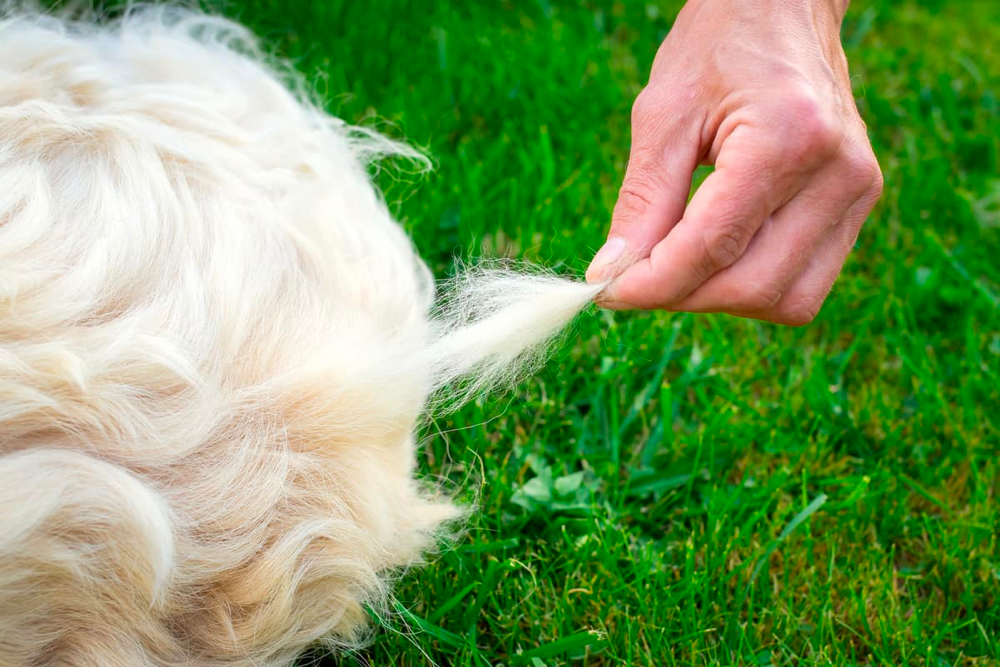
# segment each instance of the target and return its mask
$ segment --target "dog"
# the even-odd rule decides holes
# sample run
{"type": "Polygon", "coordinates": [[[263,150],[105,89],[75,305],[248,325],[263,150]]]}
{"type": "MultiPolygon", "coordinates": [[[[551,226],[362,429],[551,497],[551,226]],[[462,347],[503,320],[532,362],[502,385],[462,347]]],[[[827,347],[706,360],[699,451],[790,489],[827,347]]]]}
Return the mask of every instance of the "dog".
{"type": "Polygon", "coordinates": [[[539,348],[601,290],[555,277],[509,272],[471,273],[436,307],[434,279],[372,184],[367,165],[385,155],[423,160],[413,149],[327,115],[291,70],[267,58],[250,32],[226,20],[180,9],[146,8],[109,22],[10,12],[0,22],[0,419],[0,666],[289,666],[309,645],[354,646],[365,636],[367,608],[385,609],[393,573],[417,563],[464,510],[415,474],[415,426],[444,389],[460,401],[537,364],[539,348]]]}

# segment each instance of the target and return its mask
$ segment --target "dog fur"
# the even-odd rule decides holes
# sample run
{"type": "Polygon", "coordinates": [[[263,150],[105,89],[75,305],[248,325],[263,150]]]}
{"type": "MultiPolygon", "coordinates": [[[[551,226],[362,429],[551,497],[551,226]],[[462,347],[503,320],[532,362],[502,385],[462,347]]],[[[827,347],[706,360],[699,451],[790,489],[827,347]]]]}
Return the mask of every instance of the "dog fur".
{"type": "Polygon", "coordinates": [[[471,280],[434,318],[434,280],[370,182],[366,164],[389,153],[420,159],[411,149],[328,116],[308,100],[296,78],[268,66],[251,34],[229,21],[180,10],[146,8],[106,25],[15,12],[0,22],[0,451],[0,666],[287,666],[311,643],[355,644],[365,630],[366,607],[383,608],[393,572],[420,561],[442,527],[462,513],[448,499],[415,478],[414,429],[434,392],[460,383],[463,398],[508,377],[533,347],[566,324],[601,289],[552,278],[514,274],[471,280]]]}

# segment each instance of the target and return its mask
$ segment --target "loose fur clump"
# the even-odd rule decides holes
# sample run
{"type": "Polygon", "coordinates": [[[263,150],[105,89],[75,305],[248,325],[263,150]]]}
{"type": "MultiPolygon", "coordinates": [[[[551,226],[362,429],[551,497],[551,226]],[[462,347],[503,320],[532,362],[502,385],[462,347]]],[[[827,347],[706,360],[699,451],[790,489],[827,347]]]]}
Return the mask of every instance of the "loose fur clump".
{"type": "Polygon", "coordinates": [[[428,349],[435,389],[441,390],[434,405],[457,406],[477,395],[516,384],[518,380],[536,370],[546,359],[551,340],[605,288],[607,284],[586,284],[573,281],[526,266],[487,265],[463,270],[446,285],[444,295],[437,304],[434,320],[439,326],[437,338],[428,349]]]}
{"type": "Polygon", "coordinates": [[[417,158],[411,149],[328,116],[301,95],[302,86],[266,65],[251,34],[229,21],[178,10],[145,9],[108,25],[11,12],[0,23],[0,356],[0,664],[14,667],[70,665],[236,667],[289,665],[309,644],[355,644],[365,628],[365,605],[384,605],[392,572],[420,561],[441,527],[461,511],[415,478],[414,428],[426,411],[512,381],[542,361],[546,344],[603,288],[505,268],[461,273],[434,311],[433,279],[369,181],[366,162],[392,153],[417,158]]]}

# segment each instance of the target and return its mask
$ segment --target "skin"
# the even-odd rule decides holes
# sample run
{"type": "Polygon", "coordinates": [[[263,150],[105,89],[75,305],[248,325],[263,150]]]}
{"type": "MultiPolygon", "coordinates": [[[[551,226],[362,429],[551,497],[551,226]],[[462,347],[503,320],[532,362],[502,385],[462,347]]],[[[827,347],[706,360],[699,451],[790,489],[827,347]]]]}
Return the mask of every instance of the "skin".
{"type": "Polygon", "coordinates": [[[838,36],[848,0],[689,0],[657,53],[648,85],[636,99],[632,113],[633,140],[628,167],[614,212],[608,240],[587,271],[588,282],[616,279],[598,300],[603,307],[725,313],[791,325],[809,324],[818,313],[883,188],[881,173],[853,98],[846,59],[838,36]],[[700,163],[716,167],[688,202],[693,172],[700,163]]]}

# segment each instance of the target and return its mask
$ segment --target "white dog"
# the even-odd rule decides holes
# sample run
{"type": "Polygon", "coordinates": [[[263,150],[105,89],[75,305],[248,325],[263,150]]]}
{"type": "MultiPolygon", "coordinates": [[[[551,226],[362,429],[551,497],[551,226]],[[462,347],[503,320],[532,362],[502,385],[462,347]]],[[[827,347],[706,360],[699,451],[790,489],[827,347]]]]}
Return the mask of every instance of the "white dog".
{"type": "Polygon", "coordinates": [[[364,627],[365,605],[385,604],[388,573],[419,561],[440,527],[460,513],[448,500],[414,479],[414,427],[439,389],[457,386],[459,399],[504,380],[602,289],[549,277],[474,272],[432,318],[433,280],[370,183],[365,163],[388,153],[415,154],[405,147],[327,116],[287,86],[289,78],[264,65],[251,36],[230,22],[180,11],[145,10],[106,27],[49,17],[14,15],[0,22],[0,525],[0,666],[286,666],[312,642],[352,643],[364,627]]]}

